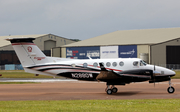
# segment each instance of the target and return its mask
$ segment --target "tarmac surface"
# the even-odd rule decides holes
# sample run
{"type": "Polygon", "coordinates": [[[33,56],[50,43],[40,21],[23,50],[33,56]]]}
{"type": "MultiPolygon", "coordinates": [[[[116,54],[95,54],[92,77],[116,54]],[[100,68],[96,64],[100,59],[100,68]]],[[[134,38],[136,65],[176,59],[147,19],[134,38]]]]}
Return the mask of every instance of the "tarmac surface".
{"type": "Polygon", "coordinates": [[[48,82],[35,83],[27,84],[0,84],[0,101],[21,100],[93,100],[104,100],[109,99],[107,100],[114,99],[180,99],[180,79],[172,79],[173,87],[175,88],[175,92],[172,94],[167,93],[167,89],[169,86],[168,82],[166,82],[156,83],[154,88],[154,84],[149,84],[148,82],[134,83],[128,84],[124,86],[115,86],[118,88],[118,92],[111,95],[107,95],[105,91],[106,85],[106,83],[100,82],[95,82],[75,81],[70,81],[48,82]]]}

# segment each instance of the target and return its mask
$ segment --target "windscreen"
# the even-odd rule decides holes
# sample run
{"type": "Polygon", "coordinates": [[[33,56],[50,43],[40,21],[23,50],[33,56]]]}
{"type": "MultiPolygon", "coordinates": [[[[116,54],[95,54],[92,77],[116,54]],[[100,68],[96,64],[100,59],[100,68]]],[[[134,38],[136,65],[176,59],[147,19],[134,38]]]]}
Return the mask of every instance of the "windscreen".
{"type": "Polygon", "coordinates": [[[144,66],[142,65],[146,66],[147,64],[142,60],[140,62],[141,66],[144,66]]]}

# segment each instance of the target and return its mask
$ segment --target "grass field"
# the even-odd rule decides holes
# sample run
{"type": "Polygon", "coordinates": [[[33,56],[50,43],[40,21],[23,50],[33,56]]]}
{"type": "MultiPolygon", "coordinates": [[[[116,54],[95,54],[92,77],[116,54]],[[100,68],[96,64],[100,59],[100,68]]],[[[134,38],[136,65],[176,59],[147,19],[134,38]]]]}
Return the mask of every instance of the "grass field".
{"type": "Polygon", "coordinates": [[[0,101],[0,111],[3,112],[155,112],[179,112],[180,110],[180,100],[178,99],[153,99],[149,100],[147,99],[145,100],[81,100],[53,101],[0,101]]]}
{"type": "MultiPolygon", "coordinates": [[[[2,74],[2,76],[0,78],[54,78],[52,76],[48,76],[42,75],[36,76],[33,74],[24,72],[24,70],[0,70],[0,74],[2,74]]],[[[180,79],[180,71],[174,71],[176,72],[176,76],[172,77],[172,79],[180,79]]],[[[55,77],[58,78],[62,78],[60,77],[55,77]]]]}
{"type": "Polygon", "coordinates": [[[172,79],[180,79],[180,70],[176,70],[176,72],[175,70],[176,74],[173,78],[172,76],[172,79]]]}
{"type": "Polygon", "coordinates": [[[29,84],[36,83],[36,84],[41,82],[0,82],[0,84],[29,84]]]}
{"type": "Polygon", "coordinates": [[[0,70],[0,74],[2,74],[2,76],[0,78],[54,78],[51,76],[47,76],[43,75],[35,76],[35,74],[31,74],[31,73],[24,72],[24,70],[0,70]]]}

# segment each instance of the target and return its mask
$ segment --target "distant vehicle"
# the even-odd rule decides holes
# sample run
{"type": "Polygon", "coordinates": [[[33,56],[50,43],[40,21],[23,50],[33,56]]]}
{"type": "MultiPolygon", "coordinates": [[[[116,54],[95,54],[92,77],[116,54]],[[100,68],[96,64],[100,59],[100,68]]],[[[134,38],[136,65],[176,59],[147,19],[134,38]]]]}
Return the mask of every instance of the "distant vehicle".
{"type": "Polygon", "coordinates": [[[34,38],[9,38],[5,40],[10,41],[25,71],[30,73],[46,75],[53,76],[61,76],[74,79],[89,81],[99,81],[106,82],[107,87],[105,90],[109,95],[113,93],[115,93],[119,90],[114,86],[117,85],[123,85],[128,84],[132,82],[136,82],[149,81],[149,83],[153,83],[165,81],[169,81],[169,86],[167,90],[170,93],[174,93],[175,89],[171,85],[171,76],[175,76],[175,72],[171,70],[161,67],[153,65],[146,64],[143,60],[136,58],[128,58],[106,59],[90,59],[92,58],[86,59],[71,59],[63,58],[49,57],[45,56],[43,52],[33,43],[34,38]]]}

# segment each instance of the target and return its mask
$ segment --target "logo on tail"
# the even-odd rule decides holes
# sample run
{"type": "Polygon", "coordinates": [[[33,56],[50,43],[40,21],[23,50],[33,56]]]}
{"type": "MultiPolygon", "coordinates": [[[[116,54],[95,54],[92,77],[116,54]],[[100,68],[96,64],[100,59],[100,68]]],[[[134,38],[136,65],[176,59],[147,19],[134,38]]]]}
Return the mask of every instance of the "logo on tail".
{"type": "Polygon", "coordinates": [[[27,47],[28,52],[32,52],[32,47],[30,46],[27,47]]]}

